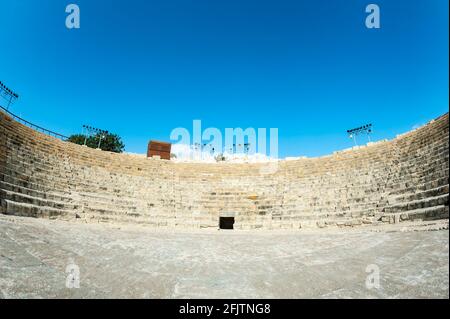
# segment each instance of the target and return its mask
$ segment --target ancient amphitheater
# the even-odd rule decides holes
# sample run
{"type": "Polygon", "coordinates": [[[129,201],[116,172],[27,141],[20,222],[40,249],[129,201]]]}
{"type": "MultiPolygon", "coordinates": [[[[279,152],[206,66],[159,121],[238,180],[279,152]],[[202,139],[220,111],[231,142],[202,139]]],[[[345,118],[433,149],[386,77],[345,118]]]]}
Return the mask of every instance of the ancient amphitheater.
{"type": "Polygon", "coordinates": [[[98,151],[62,141],[35,131],[14,121],[1,112],[1,182],[0,186],[1,212],[12,215],[98,222],[140,223],[155,226],[207,228],[218,228],[220,216],[235,218],[234,229],[261,229],[339,226],[352,226],[371,223],[393,223],[417,219],[448,219],[449,167],[448,158],[448,113],[424,127],[390,141],[355,150],[343,152],[320,158],[281,161],[276,169],[264,170],[264,163],[246,164],[229,163],[217,164],[180,163],[98,151]]]}
{"type": "Polygon", "coordinates": [[[443,229],[448,227],[449,207],[449,124],[448,113],[422,127],[393,139],[323,157],[279,161],[274,169],[273,163],[181,163],[99,151],[59,140],[22,125],[6,114],[0,111],[0,256],[0,297],[124,297],[315,297],[358,297],[448,297],[448,231],[424,232],[388,232],[389,227],[402,226],[396,230],[423,228],[443,229]],[[374,262],[395,272],[379,292],[363,289],[366,265],[374,262]],[[79,264],[88,278],[76,293],[55,281],[65,279],[64,268],[69,257],[79,264]],[[321,266],[323,271],[340,268],[341,274],[334,277],[316,273],[321,266]],[[116,280],[112,285],[97,268],[102,264],[116,280]],[[119,283],[144,281],[130,292],[119,283]],[[409,276],[417,279],[411,287],[400,279],[409,276]],[[218,231],[221,222],[233,226],[234,230],[218,231]],[[398,253],[405,259],[386,260],[398,253]],[[291,265],[303,265],[302,270],[292,270],[291,265]],[[158,280],[151,276],[156,273],[162,276],[158,280]],[[392,265],[401,260],[398,270],[392,265]],[[310,288],[313,282],[317,283],[317,289],[310,288]],[[347,276],[350,282],[341,282],[347,276]]]}

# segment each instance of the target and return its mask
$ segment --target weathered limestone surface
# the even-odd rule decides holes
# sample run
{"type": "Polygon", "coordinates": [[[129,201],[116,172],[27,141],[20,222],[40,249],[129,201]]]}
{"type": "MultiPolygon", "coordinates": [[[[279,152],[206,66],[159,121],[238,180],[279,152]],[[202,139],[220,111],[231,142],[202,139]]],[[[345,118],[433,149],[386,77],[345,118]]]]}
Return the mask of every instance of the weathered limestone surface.
{"type": "Polygon", "coordinates": [[[405,226],[396,224],[373,227],[384,231],[372,232],[367,229],[313,229],[300,232],[292,230],[245,231],[179,230],[171,231],[132,225],[126,227],[101,224],[77,224],[60,221],[0,215],[0,298],[449,298],[449,230],[426,231],[388,232],[389,228],[405,226]],[[67,266],[73,263],[79,268],[79,288],[66,288],[67,266]],[[380,286],[366,287],[367,277],[372,273],[374,265],[378,266],[380,286]]]}
{"type": "Polygon", "coordinates": [[[235,217],[235,229],[295,229],[363,226],[368,224],[399,223],[414,220],[448,219],[449,136],[448,113],[425,126],[394,139],[353,150],[339,152],[323,157],[279,162],[277,167],[272,167],[273,163],[178,163],[100,151],[61,141],[24,126],[0,112],[0,214],[60,219],[82,222],[102,222],[144,224],[160,227],[201,228],[217,228],[220,215],[232,213],[235,217]]]}

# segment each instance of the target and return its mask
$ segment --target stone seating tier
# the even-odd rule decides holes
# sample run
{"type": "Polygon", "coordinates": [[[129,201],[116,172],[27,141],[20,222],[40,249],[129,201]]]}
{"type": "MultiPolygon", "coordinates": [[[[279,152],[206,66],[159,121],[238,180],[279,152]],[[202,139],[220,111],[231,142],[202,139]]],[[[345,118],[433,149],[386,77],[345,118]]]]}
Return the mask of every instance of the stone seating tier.
{"type": "Polygon", "coordinates": [[[59,219],[81,222],[133,223],[162,227],[217,228],[220,216],[234,215],[236,229],[259,229],[325,227],[352,227],[371,224],[396,223],[413,220],[448,219],[449,178],[449,136],[448,113],[422,127],[394,139],[322,157],[279,161],[276,166],[272,163],[178,163],[125,154],[116,154],[97,150],[62,141],[38,132],[15,121],[0,111],[0,213],[13,215],[59,219]]]}

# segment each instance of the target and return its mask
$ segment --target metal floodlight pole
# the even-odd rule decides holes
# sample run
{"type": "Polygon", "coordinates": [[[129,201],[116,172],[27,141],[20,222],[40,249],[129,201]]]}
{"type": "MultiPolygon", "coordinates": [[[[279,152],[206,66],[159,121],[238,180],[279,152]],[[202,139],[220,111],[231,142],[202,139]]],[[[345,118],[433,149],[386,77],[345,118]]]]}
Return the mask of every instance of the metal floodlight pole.
{"type": "Polygon", "coordinates": [[[12,101],[12,97],[10,94],[9,99],[7,106],[7,110],[9,110],[9,106],[10,106],[12,101]]]}
{"type": "Polygon", "coordinates": [[[370,133],[371,135],[372,129],[372,124],[369,124],[367,130],[367,134],[369,142],[371,142],[370,133]]]}
{"type": "Polygon", "coordinates": [[[100,135],[99,137],[99,141],[97,149],[98,148],[100,148],[101,143],[103,136],[104,135],[100,135]]]}
{"type": "Polygon", "coordinates": [[[87,143],[88,133],[87,127],[84,125],[83,126],[82,132],[85,137],[84,141],[84,145],[85,147],[87,143]]]}
{"type": "Polygon", "coordinates": [[[349,137],[350,138],[354,141],[354,145],[357,146],[356,135],[353,131],[349,130],[351,131],[348,131],[349,137]]]}
{"type": "Polygon", "coordinates": [[[106,138],[106,134],[107,136],[108,132],[103,130],[98,130],[99,138],[98,148],[100,149],[101,141],[106,138]]]}
{"type": "Polygon", "coordinates": [[[250,148],[251,143],[245,143],[244,145],[245,153],[248,155],[250,148]]]}

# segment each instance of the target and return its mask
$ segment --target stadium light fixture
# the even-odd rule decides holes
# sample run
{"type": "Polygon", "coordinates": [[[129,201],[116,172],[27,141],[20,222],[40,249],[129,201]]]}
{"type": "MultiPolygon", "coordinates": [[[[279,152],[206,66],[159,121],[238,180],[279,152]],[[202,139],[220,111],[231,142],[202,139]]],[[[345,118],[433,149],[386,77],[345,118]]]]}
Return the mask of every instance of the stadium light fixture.
{"type": "Polygon", "coordinates": [[[355,146],[357,146],[357,143],[356,136],[362,134],[366,134],[370,143],[370,140],[371,142],[370,135],[372,132],[372,124],[367,124],[360,127],[349,130],[347,130],[347,135],[348,133],[349,138],[353,139],[355,146]]]}
{"type": "Polygon", "coordinates": [[[0,95],[6,102],[6,110],[8,110],[10,105],[14,103],[19,97],[19,95],[7,87],[4,83],[0,81],[0,95]]]}
{"type": "Polygon", "coordinates": [[[92,126],[87,125],[83,125],[83,135],[85,135],[84,145],[88,144],[87,143],[87,139],[90,137],[95,136],[99,136],[98,148],[100,148],[101,145],[101,141],[107,137],[105,136],[109,133],[108,131],[92,127],[92,126]]]}

